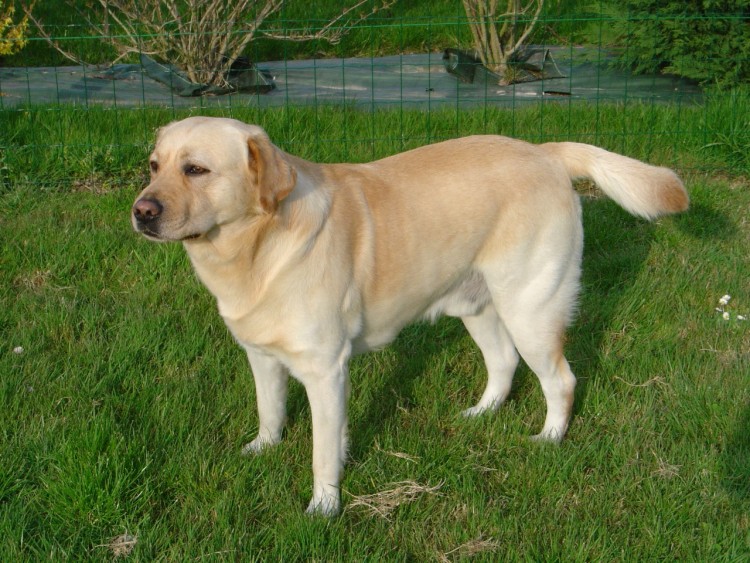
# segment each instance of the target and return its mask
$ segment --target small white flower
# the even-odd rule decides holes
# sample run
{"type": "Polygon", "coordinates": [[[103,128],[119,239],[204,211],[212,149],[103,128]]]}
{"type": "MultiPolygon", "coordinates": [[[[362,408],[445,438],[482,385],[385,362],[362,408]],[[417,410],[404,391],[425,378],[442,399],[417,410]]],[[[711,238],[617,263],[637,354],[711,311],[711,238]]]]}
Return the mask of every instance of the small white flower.
{"type": "Polygon", "coordinates": [[[746,316],[742,315],[737,315],[737,320],[743,321],[747,320],[746,316]]]}
{"type": "Polygon", "coordinates": [[[724,295],[719,301],[720,305],[725,306],[726,306],[731,299],[731,296],[727,294],[728,295],[724,295]]]}
{"type": "Polygon", "coordinates": [[[14,353],[19,355],[24,353],[24,348],[20,346],[18,346],[13,349],[13,351],[14,353]]]}
{"type": "Polygon", "coordinates": [[[730,315],[729,312],[724,312],[722,316],[724,320],[728,320],[730,319],[730,315]]]}

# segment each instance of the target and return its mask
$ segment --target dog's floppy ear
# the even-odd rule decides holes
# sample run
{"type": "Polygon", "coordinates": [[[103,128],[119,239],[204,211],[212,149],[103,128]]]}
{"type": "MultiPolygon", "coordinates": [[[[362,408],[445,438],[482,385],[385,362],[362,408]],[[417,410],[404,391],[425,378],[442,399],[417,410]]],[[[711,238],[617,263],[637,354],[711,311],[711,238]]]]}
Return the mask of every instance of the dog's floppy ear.
{"type": "Polygon", "coordinates": [[[255,135],[248,138],[248,145],[250,161],[249,165],[256,173],[259,202],[263,210],[268,213],[272,213],[277,209],[279,202],[289,195],[296,183],[296,171],[287,160],[282,152],[273,145],[268,138],[264,136],[255,135]]]}

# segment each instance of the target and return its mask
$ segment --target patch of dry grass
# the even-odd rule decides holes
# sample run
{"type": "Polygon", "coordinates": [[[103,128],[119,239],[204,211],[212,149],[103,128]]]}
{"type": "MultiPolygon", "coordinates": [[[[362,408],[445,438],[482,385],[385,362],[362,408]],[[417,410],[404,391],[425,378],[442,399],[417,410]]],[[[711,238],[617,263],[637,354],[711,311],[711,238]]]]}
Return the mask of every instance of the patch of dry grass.
{"type": "Polygon", "coordinates": [[[396,509],[405,504],[413,503],[426,494],[437,494],[443,483],[433,486],[423,485],[414,481],[404,481],[390,484],[388,488],[375,493],[357,496],[353,496],[346,506],[346,510],[361,511],[373,516],[378,516],[388,520],[396,509]]]}

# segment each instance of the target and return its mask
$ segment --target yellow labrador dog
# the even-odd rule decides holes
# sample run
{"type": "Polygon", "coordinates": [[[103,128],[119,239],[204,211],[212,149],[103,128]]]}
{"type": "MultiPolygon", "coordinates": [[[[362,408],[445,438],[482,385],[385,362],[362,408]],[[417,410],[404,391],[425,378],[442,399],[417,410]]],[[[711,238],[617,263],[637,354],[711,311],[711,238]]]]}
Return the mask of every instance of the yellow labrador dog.
{"type": "Polygon", "coordinates": [[[464,411],[466,417],[497,409],[507,397],[520,355],[539,378],[548,408],[540,439],[558,441],[565,435],[571,414],[576,380],[563,354],[564,332],[572,316],[578,294],[583,240],[580,204],[570,179],[588,177],[627,211],[649,219],[687,209],[688,196],[676,173],[584,144],[565,142],[536,145],[498,136],[474,136],[430,145],[367,164],[315,164],[277,149],[262,128],[229,119],[194,117],[162,127],[150,160],[151,181],[132,206],[132,224],[137,231],[154,241],[181,241],[200,279],[216,298],[221,316],[248,356],[255,382],[259,417],[258,436],[243,449],[254,453],[281,440],[289,374],[303,383],[310,402],[313,427],[313,495],[307,511],[331,516],[340,510],[339,486],[347,450],[348,363],[352,355],[384,346],[410,321],[442,315],[459,316],[483,353],[489,379],[478,404],[464,411]]]}

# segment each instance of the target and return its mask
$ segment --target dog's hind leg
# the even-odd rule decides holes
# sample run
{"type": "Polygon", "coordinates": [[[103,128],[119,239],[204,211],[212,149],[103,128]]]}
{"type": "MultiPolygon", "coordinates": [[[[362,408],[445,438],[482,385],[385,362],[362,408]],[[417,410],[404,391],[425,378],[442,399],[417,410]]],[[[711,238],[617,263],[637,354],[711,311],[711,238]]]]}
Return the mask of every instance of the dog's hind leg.
{"type": "Polygon", "coordinates": [[[495,309],[519,355],[539,379],[546,402],[547,410],[544,426],[535,439],[558,442],[564,438],[572,414],[576,380],[563,353],[565,331],[573,315],[579,287],[582,244],[582,233],[578,222],[569,221],[537,234],[534,248],[529,251],[522,248],[514,255],[509,254],[493,268],[487,268],[484,273],[495,309]]]}
{"type": "Polygon", "coordinates": [[[476,315],[462,317],[463,322],[471,336],[481,351],[486,365],[488,379],[486,387],[478,403],[474,406],[463,411],[462,414],[467,417],[475,416],[485,412],[497,410],[510,393],[513,378],[518,362],[519,356],[508,332],[496,311],[492,303],[488,303],[480,313],[476,315]]]}
{"type": "Polygon", "coordinates": [[[547,411],[543,429],[533,439],[554,442],[560,442],[566,433],[573,408],[576,379],[570,368],[568,363],[562,352],[562,333],[558,337],[545,342],[539,339],[526,341],[526,336],[520,337],[523,341],[519,346],[519,350],[526,363],[536,374],[540,382],[547,406],[547,411]]]}
{"type": "Polygon", "coordinates": [[[544,296],[544,292],[539,292],[533,282],[522,290],[512,299],[500,304],[499,311],[517,350],[526,363],[539,379],[547,406],[547,412],[543,429],[534,439],[558,442],[564,437],[572,413],[576,380],[563,353],[564,335],[573,307],[577,285],[574,268],[569,268],[564,280],[551,295],[544,296]]]}

